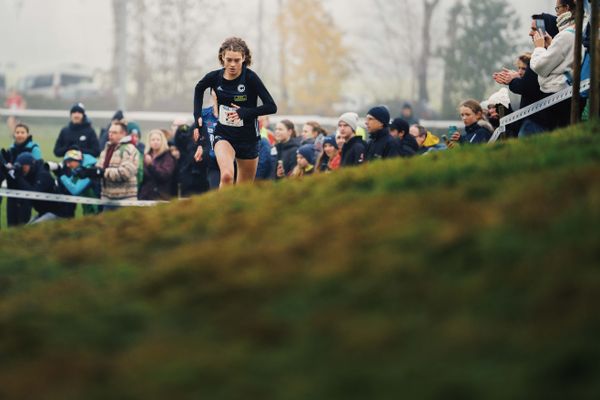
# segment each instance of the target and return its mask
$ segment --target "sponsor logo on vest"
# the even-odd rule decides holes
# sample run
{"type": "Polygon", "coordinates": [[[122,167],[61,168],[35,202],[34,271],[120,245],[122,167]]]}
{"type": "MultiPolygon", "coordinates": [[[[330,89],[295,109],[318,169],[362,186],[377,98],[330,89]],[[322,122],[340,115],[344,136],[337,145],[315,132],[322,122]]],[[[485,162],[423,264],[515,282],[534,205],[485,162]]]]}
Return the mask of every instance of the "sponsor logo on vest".
{"type": "Polygon", "coordinates": [[[245,85],[241,84],[240,84],[237,89],[238,89],[238,92],[243,93],[244,93],[246,89],[245,85]]]}
{"type": "Polygon", "coordinates": [[[247,96],[245,95],[237,95],[239,96],[235,96],[234,99],[235,102],[246,102],[247,100],[247,96]]]}

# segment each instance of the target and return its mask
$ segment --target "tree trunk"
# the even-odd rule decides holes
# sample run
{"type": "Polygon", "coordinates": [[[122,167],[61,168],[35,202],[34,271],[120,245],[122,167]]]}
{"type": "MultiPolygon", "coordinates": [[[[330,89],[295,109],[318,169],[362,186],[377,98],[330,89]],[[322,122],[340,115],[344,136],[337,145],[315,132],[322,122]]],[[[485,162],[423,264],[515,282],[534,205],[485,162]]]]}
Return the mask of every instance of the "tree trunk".
{"type": "Polygon", "coordinates": [[[422,49],[419,64],[417,68],[418,73],[419,101],[420,104],[424,104],[429,101],[428,88],[427,89],[428,79],[428,70],[431,53],[431,22],[435,9],[439,4],[440,0],[425,0],[423,4],[424,6],[424,12],[422,30],[422,49]]]}

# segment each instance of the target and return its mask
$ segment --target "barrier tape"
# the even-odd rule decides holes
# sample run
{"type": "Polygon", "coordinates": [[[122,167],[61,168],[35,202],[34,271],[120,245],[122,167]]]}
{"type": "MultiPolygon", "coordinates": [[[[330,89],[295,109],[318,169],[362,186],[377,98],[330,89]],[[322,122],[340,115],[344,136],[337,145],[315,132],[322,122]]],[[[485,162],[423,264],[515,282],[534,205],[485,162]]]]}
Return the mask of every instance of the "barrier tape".
{"type": "MultiPolygon", "coordinates": [[[[495,131],[488,143],[492,143],[496,142],[500,135],[506,131],[506,126],[519,121],[568,99],[572,98],[573,94],[573,87],[568,88],[563,90],[510,114],[500,120],[500,126],[495,131]]],[[[590,80],[588,79],[581,82],[581,92],[582,92],[590,88],[590,80]]]]}
{"type": "Polygon", "coordinates": [[[65,203],[71,203],[91,205],[101,205],[127,207],[151,207],[159,204],[168,203],[163,201],[148,201],[126,200],[104,200],[93,198],[65,195],[55,194],[8,189],[0,188],[0,197],[6,197],[30,200],[58,202],[65,203]]]}

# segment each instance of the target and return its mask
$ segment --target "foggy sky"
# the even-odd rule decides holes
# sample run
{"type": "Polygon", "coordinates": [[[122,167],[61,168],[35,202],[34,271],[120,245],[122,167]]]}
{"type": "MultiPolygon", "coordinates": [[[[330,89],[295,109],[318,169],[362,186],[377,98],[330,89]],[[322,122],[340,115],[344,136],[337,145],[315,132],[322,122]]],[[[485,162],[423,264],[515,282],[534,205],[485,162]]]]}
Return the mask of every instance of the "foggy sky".
{"type": "MultiPolygon", "coordinates": [[[[78,62],[93,68],[108,69],[111,63],[112,55],[112,35],[111,0],[0,0],[0,69],[6,69],[12,63],[17,70],[27,70],[65,63],[78,62]]],[[[349,2],[342,0],[325,0],[326,7],[332,12],[337,24],[343,29],[354,26],[364,16],[360,11],[347,6],[349,2]]],[[[530,14],[544,9],[548,12],[553,12],[554,0],[507,0],[518,12],[525,25],[530,14]]],[[[228,12],[240,14],[241,2],[236,2],[229,6],[224,4],[219,6],[228,12]]],[[[251,12],[251,7],[256,7],[256,0],[243,1],[244,6],[251,12]]],[[[437,16],[441,24],[445,19],[445,11],[440,11],[437,16]]],[[[449,0],[441,0],[447,5],[453,3],[449,0]]]]}

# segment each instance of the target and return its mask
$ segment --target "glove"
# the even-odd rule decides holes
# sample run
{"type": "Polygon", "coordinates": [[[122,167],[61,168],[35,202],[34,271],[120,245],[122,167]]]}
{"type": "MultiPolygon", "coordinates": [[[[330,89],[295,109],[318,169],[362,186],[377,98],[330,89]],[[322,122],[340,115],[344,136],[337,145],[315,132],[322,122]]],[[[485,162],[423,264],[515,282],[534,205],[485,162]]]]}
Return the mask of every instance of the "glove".
{"type": "Polygon", "coordinates": [[[0,154],[5,164],[6,163],[11,163],[12,161],[12,155],[9,151],[5,149],[1,149],[0,152],[0,154]]]}

